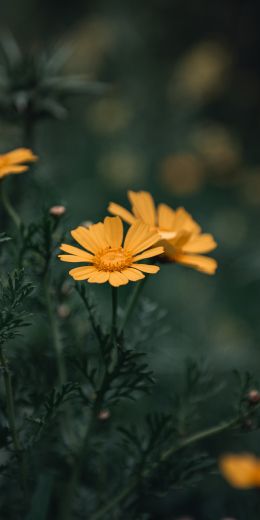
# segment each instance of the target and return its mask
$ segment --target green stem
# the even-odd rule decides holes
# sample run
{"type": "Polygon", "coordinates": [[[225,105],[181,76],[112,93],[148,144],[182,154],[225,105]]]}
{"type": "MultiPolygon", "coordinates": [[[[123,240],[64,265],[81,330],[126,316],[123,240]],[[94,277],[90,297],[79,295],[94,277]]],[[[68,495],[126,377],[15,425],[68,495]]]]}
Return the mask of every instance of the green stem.
{"type": "Polygon", "coordinates": [[[20,218],[13,207],[7,194],[4,183],[4,179],[0,183],[1,197],[3,205],[7,213],[18,229],[20,229],[21,222],[20,218]]]}
{"type": "MultiPolygon", "coordinates": [[[[221,424],[194,434],[184,439],[178,444],[170,448],[161,454],[159,461],[155,462],[149,469],[144,471],[141,476],[143,478],[148,478],[151,474],[151,472],[159,466],[159,464],[163,462],[176,453],[180,450],[194,443],[204,439],[223,432],[235,426],[239,423],[239,418],[232,418],[234,419],[221,423],[221,424]]],[[[112,510],[115,506],[119,505],[129,494],[135,490],[138,485],[140,481],[140,476],[133,479],[128,486],[125,487],[119,494],[115,496],[106,504],[102,507],[95,513],[91,516],[89,520],[99,520],[103,518],[105,514],[112,510]]]]}
{"type": "Polygon", "coordinates": [[[0,362],[2,366],[6,397],[7,414],[9,426],[13,443],[17,458],[20,468],[20,475],[21,487],[25,494],[26,493],[27,487],[27,472],[23,449],[21,445],[16,426],[15,414],[13,392],[12,385],[11,376],[7,360],[3,352],[2,348],[0,348],[0,362]]]}
{"type": "Polygon", "coordinates": [[[123,319],[121,325],[119,329],[119,334],[120,334],[124,331],[126,326],[140,296],[146,282],[147,278],[148,277],[144,277],[140,282],[136,284],[134,288],[127,304],[123,319]]]}
{"type": "Polygon", "coordinates": [[[116,340],[117,336],[117,315],[118,295],[118,291],[116,287],[112,287],[112,311],[111,330],[111,336],[113,344],[116,340]]]}
{"type": "Polygon", "coordinates": [[[57,363],[58,376],[59,384],[62,386],[66,381],[66,367],[64,362],[63,351],[63,347],[61,342],[57,319],[53,305],[51,290],[49,280],[48,274],[45,275],[44,283],[45,299],[47,312],[51,331],[52,335],[53,345],[55,350],[57,363]]]}

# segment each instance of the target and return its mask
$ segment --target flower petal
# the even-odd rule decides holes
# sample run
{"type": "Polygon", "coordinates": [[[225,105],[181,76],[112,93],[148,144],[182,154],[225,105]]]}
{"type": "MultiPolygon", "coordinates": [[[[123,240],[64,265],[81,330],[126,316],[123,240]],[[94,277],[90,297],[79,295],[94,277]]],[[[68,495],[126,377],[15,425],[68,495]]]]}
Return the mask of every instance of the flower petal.
{"type": "Polygon", "coordinates": [[[143,253],[140,254],[140,255],[133,257],[133,261],[135,262],[140,260],[150,258],[161,254],[164,253],[164,248],[162,247],[155,247],[157,248],[153,248],[149,249],[143,253]]]}
{"type": "Polygon", "coordinates": [[[91,283],[104,283],[108,281],[110,273],[105,271],[97,271],[97,270],[88,278],[88,282],[91,283]]]}
{"type": "Polygon", "coordinates": [[[109,282],[112,286],[116,287],[127,284],[129,280],[128,279],[124,274],[120,272],[114,271],[109,274],[109,282]]]}
{"type": "Polygon", "coordinates": [[[147,264],[142,264],[136,263],[138,264],[133,263],[132,266],[133,267],[143,272],[151,274],[156,274],[160,269],[160,267],[158,266],[147,264]]]}
{"type": "Polygon", "coordinates": [[[229,455],[223,456],[220,460],[220,469],[225,478],[229,481],[230,484],[237,488],[246,489],[260,485],[260,463],[257,458],[250,454],[242,454],[240,455],[229,455]]]}
{"type": "Polygon", "coordinates": [[[123,239],[123,227],[122,220],[118,217],[106,217],[104,221],[105,231],[106,240],[111,248],[118,248],[121,246],[123,239]]]}
{"type": "Polygon", "coordinates": [[[158,209],[158,224],[159,228],[161,228],[165,230],[172,230],[174,225],[175,215],[175,211],[167,205],[165,204],[159,204],[158,209]]]}
{"type": "Polygon", "coordinates": [[[19,163],[37,161],[38,157],[35,155],[33,153],[30,149],[26,148],[19,148],[15,150],[12,150],[12,151],[5,154],[6,161],[7,159],[10,164],[15,164],[19,163]]]}
{"type": "Polygon", "coordinates": [[[139,270],[130,267],[130,268],[125,269],[121,272],[131,281],[137,281],[145,277],[144,276],[139,270]]]}
{"type": "Polygon", "coordinates": [[[81,280],[88,279],[90,275],[97,271],[95,267],[93,266],[81,266],[83,267],[78,267],[70,270],[69,273],[73,278],[75,280],[81,280]]]}
{"type": "Polygon", "coordinates": [[[76,241],[83,247],[87,250],[90,251],[95,254],[99,249],[97,243],[93,238],[92,234],[90,233],[90,229],[86,229],[85,227],[81,226],[79,226],[79,227],[71,231],[71,234],[75,241],[76,241]]]}
{"type": "Polygon", "coordinates": [[[128,194],[129,199],[132,205],[132,209],[135,216],[140,219],[144,222],[152,226],[156,225],[155,224],[156,216],[156,212],[153,198],[149,192],[142,191],[138,192],[129,191],[128,194]]]}
{"type": "Polygon", "coordinates": [[[183,230],[194,233],[199,233],[201,230],[201,228],[184,208],[181,207],[177,209],[175,213],[174,230],[178,231],[179,230],[183,230]]]}
{"type": "Polygon", "coordinates": [[[115,203],[110,203],[108,207],[108,211],[112,214],[120,217],[124,221],[128,223],[129,224],[133,224],[136,220],[136,218],[127,210],[120,205],[119,205],[115,203]]]}
{"type": "Polygon", "coordinates": [[[86,261],[87,261],[85,257],[83,257],[76,255],[69,255],[65,254],[67,255],[58,255],[58,256],[61,261],[73,263],[79,263],[83,262],[86,263],[86,261]]]}
{"type": "Polygon", "coordinates": [[[72,255],[78,256],[85,259],[85,261],[89,262],[93,262],[94,258],[94,256],[85,251],[82,250],[82,249],[66,244],[62,244],[60,247],[61,250],[72,255]]]}
{"type": "Polygon", "coordinates": [[[138,220],[138,222],[132,225],[129,229],[125,238],[124,247],[129,250],[136,254],[147,249],[153,245],[161,239],[157,231],[150,231],[149,226],[138,220]]]}
{"type": "Polygon", "coordinates": [[[215,274],[215,272],[217,268],[217,262],[215,259],[208,257],[199,255],[195,255],[185,254],[176,253],[172,259],[174,261],[183,265],[185,265],[189,267],[192,267],[201,272],[211,275],[215,274]]]}
{"type": "Polygon", "coordinates": [[[189,239],[183,247],[181,248],[183,252],[194,253],[207,253],[213,250],[217,247],[217,244],[211,234],[203,234],[199,235],[191,235],[189,239]]]}

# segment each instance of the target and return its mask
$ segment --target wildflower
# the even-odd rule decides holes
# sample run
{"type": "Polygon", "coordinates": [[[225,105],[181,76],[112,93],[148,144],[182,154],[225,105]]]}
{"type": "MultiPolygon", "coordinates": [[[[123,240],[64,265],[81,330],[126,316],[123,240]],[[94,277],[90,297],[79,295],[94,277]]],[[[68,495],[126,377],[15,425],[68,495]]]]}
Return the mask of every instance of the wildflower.
{"type": "Polygon", "coordinates": [[[123,246],[123,227],[122,220],[118,217],[106,217],[104,221],[93,225],[88,229],[81,226],[71,232],[72,237],[86,250],[80,249],[70,245],[62,244],[60,249],[68,254],[59,255],[60,260],[68,262],[83,262],[91,265],[86,265],[73,269],[68,273],[76,280],[86,280],[91,283],[103,283],[108,282],[115,287],[126,284],[130,281],[137,281],[145,277],[143,273],[156,274],[160,267],[148,264],[139,264],[139,260],[147,259],[163,253],[163,246],[151,248],[154,244],[158,242],[158,233],[154,230],[150,230],[148,226],[141,222],[134,223],[127,232],[123,246]]]}
{"type": "Polygon", "coordinates": [[[55,217],[59,217],[63,215],[66,211],[66,210],[65,206],[61,205],[55,205],[57,206],[52,206],[49,210],[50,215],[54,216],[55,217]]]}
{"type": "Polygon", "coordinates": [[[211,251],[218,246],[211,234],[205,234],[201,233],[201,228],[184,208],[179,208],[175,211],[166,204],[159,204],[157,210],[152,197],[149,192],[137,192],[129,191],[128,196],[132,206],[132,213],[116,203],[110,203],[108,210],[113,214],[119,216],[128,223],[132,224],[138,221],[142,221],[148,225],[151,231],[157,231],[160,237],[159,242],[165,248],[165,253],[161,258],[162,260],[182,264],[193,268],[208,274],[214,274],[217,267],[217,263],[214,259],[201,255],[211,251]]]}
{"type": "Polygon", "coordinates": [[[260,486],[260,460],[253,455],[250,454],[230,455],[224,455],[220,460],[220,469],[223,475],[228,481],[232,486],[239,488],[246,489],[260,486]]]}
{"type": "Polygon", "coordinates": [[[28,165],[22,163],[28,163],[37,161],[37,156],[33,154],[32,150],[25,148],[19,148],[8,153],[0,155],[0,179],[1,179],[11,174],[18,174],[28,170],[28,165]]]}

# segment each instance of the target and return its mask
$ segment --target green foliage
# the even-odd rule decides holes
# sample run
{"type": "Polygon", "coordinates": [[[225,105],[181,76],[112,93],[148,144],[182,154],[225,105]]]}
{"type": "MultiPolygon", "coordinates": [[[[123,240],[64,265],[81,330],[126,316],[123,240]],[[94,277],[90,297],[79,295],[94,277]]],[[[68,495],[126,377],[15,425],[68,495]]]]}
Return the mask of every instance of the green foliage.
{"type": "Polygon", "coordinates": [[[0,315],[0,346],[20,333],[20,329],[29,325],[29,321],[30,315],[23,307],[25,301],[31,294],[33,290],[33,287],[31,283],[25,280],[24,271],[20,270],[7,275],[7,281],[0,280],[0,302],[1,306],[0,315]]]}
{"type": "Polygon", "coordinates": [[[48,53],[44,51],[34,52],[23,52],[11,33],[5,32],[2,36],[0,44],[2,57],[0,68],[0,114],[3,118],[13,121],[34,121],[44,118],[63,119],[67,116],[66,99],[70,96],[82,94],[87,95],[99,95],[108,89],[104,84],[90,80],[85,75],[67,75],[62,72],[68,58],[73,51],[62,44],[48,53]]]}

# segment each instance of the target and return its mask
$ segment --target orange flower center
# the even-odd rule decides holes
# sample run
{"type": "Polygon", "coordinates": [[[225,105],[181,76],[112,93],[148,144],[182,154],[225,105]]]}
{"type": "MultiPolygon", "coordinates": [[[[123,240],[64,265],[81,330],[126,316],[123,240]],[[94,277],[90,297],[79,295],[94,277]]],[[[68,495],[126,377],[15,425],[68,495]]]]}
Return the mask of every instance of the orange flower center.
{"type": "Polygon", "coordinates": [[[95,265],[98,270],[103,271],[108,271],[112,272],[115,271],[119,271],[130,266],[132,262],[132,257],[131,253],[121,247],[119,248],[107,248],[96,254],[95,259],[95,265]]]}

